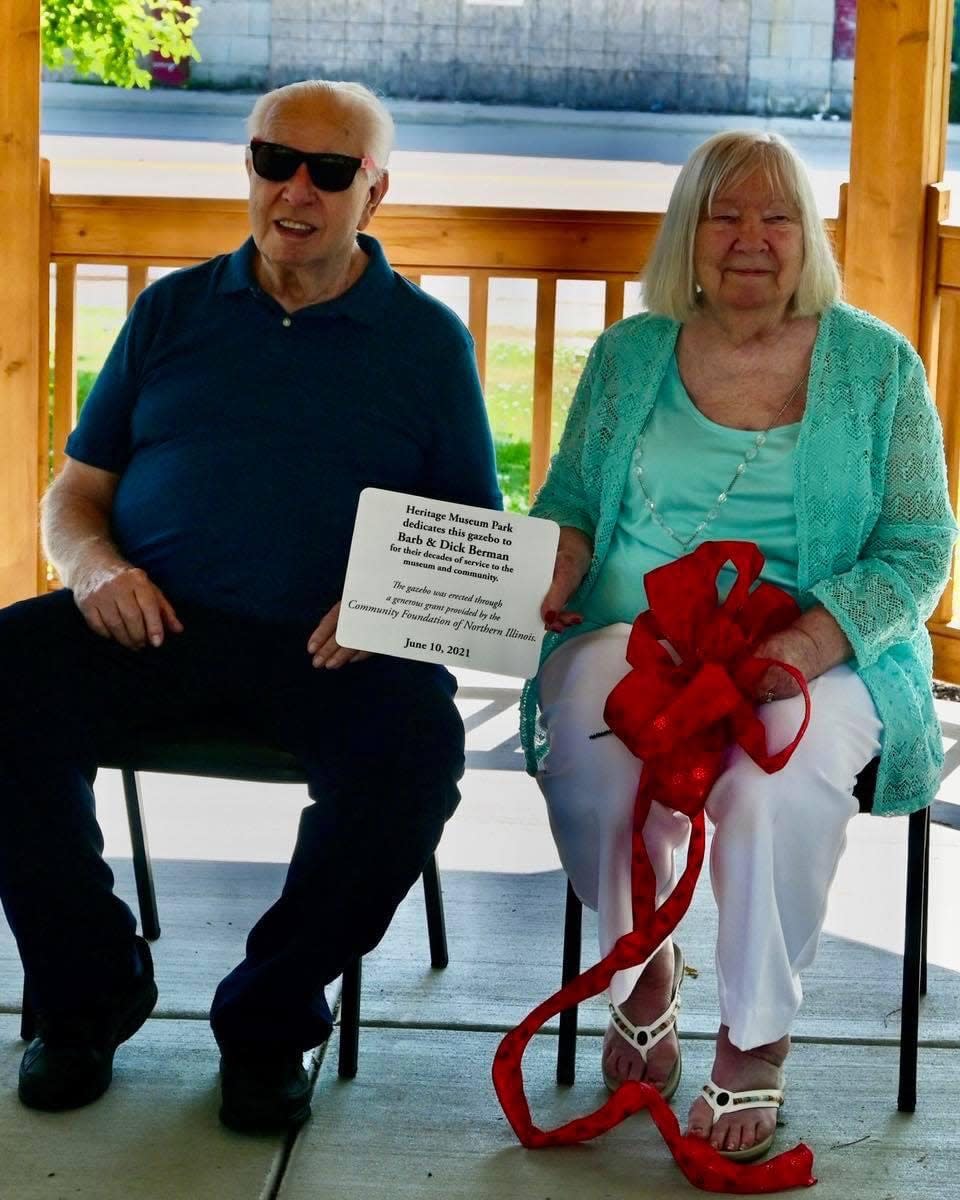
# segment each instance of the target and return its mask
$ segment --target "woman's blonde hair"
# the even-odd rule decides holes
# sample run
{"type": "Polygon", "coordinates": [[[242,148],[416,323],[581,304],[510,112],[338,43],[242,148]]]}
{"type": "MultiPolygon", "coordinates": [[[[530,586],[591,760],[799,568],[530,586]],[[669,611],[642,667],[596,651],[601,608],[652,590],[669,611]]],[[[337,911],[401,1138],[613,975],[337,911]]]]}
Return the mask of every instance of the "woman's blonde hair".
{"type": "Polygon", "coordinates": [[[789,305],[793,316],[817,315],[841,297],[840,275],[816,205],[806,168],[792,147],[776,133],[753,131],[727,131],[712,136],[695,150],[680,172],[643,275],[644,304],[648,310],[685,322],[696,310],[699,291],[694,271],[694,246],[698,223],[709,213],[717,191],[726,186],[733,186],[759,170],[772,189],[798,206],[803,237],[803,264],[797,289],[789,305]]]}
{"type": "Polygon", "coordinates": [[[248,133],[252,137],[258,136],[272,111],[283,103],[314,97],[328,98],[339,105],[362,109],[368,118],[371,134],[371,144],[364,147],[364,152],[375,160],[380,175],[386,167],[393,145],[395,129],[391,114],[377,95],[364,85],[356,82],[310,79],[292,83],[269,91],[258,98],[247,120],[248,133]]]}

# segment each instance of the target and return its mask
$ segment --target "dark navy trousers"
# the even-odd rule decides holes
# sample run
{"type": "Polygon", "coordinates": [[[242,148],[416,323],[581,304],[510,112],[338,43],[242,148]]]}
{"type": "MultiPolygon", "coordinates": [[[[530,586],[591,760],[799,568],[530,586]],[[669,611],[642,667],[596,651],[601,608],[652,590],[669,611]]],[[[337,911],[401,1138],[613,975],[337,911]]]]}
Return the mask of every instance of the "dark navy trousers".
{"type": "Polygon", "coordinates": [[[244,960],[218,985],[210,1019],[219,1044],[306,1050],[327,1038],[332,1020],[322,991],[353,956],[369,951],[382,937],[397,906],[422,871],[459,799],[457,783],[464,769],[464,728],[454,705],[455,680],[440,667],[378,656],[333,671],[313,668],[305,646],[312,627],[273,625],[177,604],[185,632],[167,636],[163,647],[131,651],[90,632],[66,589],[0,610],[0,900],[18,944],[34,1004],[49,1015],[97,1009],[133,972],[135,918],[113,891],[113,875],[102,858],[103,838],[96,820],[92,788],[103,749],[144,731],[177,733],[206,718],[226,719],[278,743],[300,758],[309,779],[309,796],[281,896],[250,931],[244,960]]]}

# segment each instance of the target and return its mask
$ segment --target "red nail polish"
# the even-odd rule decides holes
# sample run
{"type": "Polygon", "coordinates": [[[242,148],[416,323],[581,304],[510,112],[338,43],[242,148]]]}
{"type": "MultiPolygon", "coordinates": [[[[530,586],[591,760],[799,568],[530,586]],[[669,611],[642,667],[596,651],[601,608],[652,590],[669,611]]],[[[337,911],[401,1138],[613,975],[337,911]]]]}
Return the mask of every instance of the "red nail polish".
{"type": "Polygon", "coordinates": [[[545,623],[549,624],[555,622],[558,615],[556,611],[552,610],[548,610],[544,615],[544,619],[545,623]]]}

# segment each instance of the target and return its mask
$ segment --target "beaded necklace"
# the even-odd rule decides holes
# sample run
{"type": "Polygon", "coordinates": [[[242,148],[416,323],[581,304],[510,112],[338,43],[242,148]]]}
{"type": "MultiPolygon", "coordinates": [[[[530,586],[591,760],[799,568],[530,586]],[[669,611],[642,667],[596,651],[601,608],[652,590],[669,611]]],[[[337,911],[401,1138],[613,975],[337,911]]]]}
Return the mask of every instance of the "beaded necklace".
{"type": "Polygon", "coordinates": [[[800,379],[765,429],[758,432],[742,458],[729,482],[719,493],[714,503],[688,537],[681,537],[662,516],[647,491],[644,482],[643,449],[645,433],[641,430],[634,456],[634,472],[644,498],[645,505],[655,523],[686,552],[695,541],[719,515],[721,507],[726,501],[737,482],[747,470],[749,463],[755,459],[766,441],[768,434],[799,392],[806,376],[800,379]]]}

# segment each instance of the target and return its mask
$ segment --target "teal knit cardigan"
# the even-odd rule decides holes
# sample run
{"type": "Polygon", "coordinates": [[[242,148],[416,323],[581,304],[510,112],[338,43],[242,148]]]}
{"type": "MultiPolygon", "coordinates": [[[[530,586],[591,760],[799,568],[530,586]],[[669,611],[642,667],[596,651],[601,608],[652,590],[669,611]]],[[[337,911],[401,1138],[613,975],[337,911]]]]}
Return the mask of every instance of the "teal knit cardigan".
{"type": "MultiPolygon", "coordinates": [[[[822,313],[812,356],[807,402],[796,446],[794,491],[798,545],[798,590],[803,609],[821,603],[837,621],[854,650],[853,665],[871,693],[883,725],[882,749],[873,812],[893,815],[927,806],[936,793],[943,761],[941,735],[931,692],[932,653],[925,625],[946,583],[957,528],[948,501],[941,429],[918,355],[901,335],[866,313],[839,302],[822,313]]],[[[593,346],[573,401],[561,444],[530,514],[583,530],[594,542],[590,569],[568,605],[575,610],[593,587],[610,545],[637,436],[656,398],[679,333],[677,321],[643,313],[612,325],[593,346]]],[[[525,686],[521,706],[521,738],[530,772],[535,773],[547,747],[537,720],[536,679],[525,686]]],[[[542,662],[568,635],[549,635],[544,639],[542,662]]]]}

